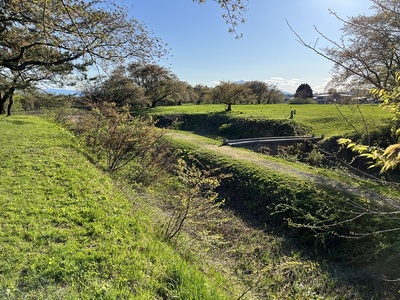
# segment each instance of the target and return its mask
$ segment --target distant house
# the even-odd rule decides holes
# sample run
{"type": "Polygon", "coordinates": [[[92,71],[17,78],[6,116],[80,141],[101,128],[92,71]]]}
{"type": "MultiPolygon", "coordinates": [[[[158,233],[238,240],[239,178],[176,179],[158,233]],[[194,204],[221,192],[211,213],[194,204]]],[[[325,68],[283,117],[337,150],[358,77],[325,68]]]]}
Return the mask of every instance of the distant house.
{"type": "Polygon", "coordinates": [[[330,94],[326,93],[328,94],[319,94],[315,95],[313,99],[314,99],[317,104],[322,104],[341,103],[347,103],[350,99],[351,101],[351,95],[347,94],[337,94],[339,93],[330,94]]]}
{"type": "Polygon", "coordinates": [[[354,99],[357,103],[362,104],[379,104],[380,102],[380,100],[379,99],[363,97],[358,97],[354,99]]]}
{"type": "Polygon", "coordinates": [[[317,104],[322,104],[333,103],[334,101],[333,94],[319,94],[315,96],[313,98],[317,104]]]}

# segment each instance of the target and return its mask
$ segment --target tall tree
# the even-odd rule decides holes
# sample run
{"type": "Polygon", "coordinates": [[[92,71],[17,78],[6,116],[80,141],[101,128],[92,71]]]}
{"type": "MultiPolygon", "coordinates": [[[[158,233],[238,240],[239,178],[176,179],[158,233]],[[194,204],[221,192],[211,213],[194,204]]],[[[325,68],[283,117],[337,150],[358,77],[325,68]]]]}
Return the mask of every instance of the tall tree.
{"type": "Polygon", "coordinates": [[[257,104],[266,103],[264,104],[280,103],[284,101],[284,97],[283,93],[278,90],[275,85],[260,81],[251,81],[246,83],[246,85],[250,88],[252,92],[255,96],[257,104]]]}
{"type": "Polygon", "coordinates": [[[114,102],[118,106],[131,105],[129,106],[139,107],[144,105],[144,94],[142,88],[136,85],[128,75],[124,66],[119,66],[113,70],[109,76],[105,78],[99,78],[96,82],[85,87],[84,92],[84,98],[94,103],[105,102],[114,102]]]}
{"type": "Polygon", "coordinates": [[[211,102],[212,94],[212,88],[205,85],[204,85],[199,84],[194,87],[194,90],[196,94],[196,103],[198,104],[203,103],[207,103],[211,102]]]}
{"type": "Polygon", "coordinates": [[[313,91],[309,84],[301,84],[297,89],[294,96],[296,98],[305,99],[309,98],[313,98],[313,91]]]}
{"type": "Polygon", "coordinates": [[[265,100],[265,103],[268,104],[272,104],[283,103],[285,99],[285,94],[284,96],[283,92],[276,88],[276,86],[272,86],[267,93],[265,100]]]}
{"type": "Polygon", "coordinates": [[[249,81],[251,82],[247,82],[246,84],[255,96],[257,104],[261,104],[265,98],[266,95],[269,89],[268,88],[268,84],[264,82],[260,81],[249,81]]]}
{"type": "Polygon", "coordinates": [[[152,108],[156,106],[159,102],[165,101],[176,92],[176,83],[179,79],[172,72],[164,67],[154,64],[144,64],[134,62],[136,63],[131,63],[128,67],[129,74],[134,83],[141,87],[143,89],[145,97],[150,101],[150,107],[152,108]]]}
{"type": "Polygon", "coordinates": [[[316,43],[309,43],[305,41],[292,29],[297,36],[301,44],[334,63],[334,66],[332,71],[333,75],[330,85],[334,87],[339,86],[367,88],[375,87],[381,89],[385,89],[394,83],[396,71],[400,69],[400,40],[399,36],[400,20],[400,2],[397,0],[371,0],[371,15],[360,15],[344,19],[332,12],[333,15],[342,22],[342,38],[337,42],[316,29],[322,38],[327,41],[329,46],[322,48],[318,48],[316,43]]]}
{"type": "Polygon", "coordinates": [[[148,59],[165,54],[164,50],[159,40],[149,35],[145,27],[135,19],[128,19],[125,8],[115,5],[112,1],[100,0],[37,0],[33,1],[11,0],[2,0],[0,4],[0,89],[6,97],[2,97],[0,101],[0,110],[4,112],[4,104],[7,99],[11,99],[15,89],[22,87],[28,82],[32,83],[47,80],[54,82],[65,81],[65,76],[75,71],[85,72],[88,67],[96,63],[115,63],[123,59],[148,59]]]}
{"type": "Polygon", "coordinates": [[[213,98],[219,102],[227,105],[226,111],[232,111],[232,105],[242,102],[246,103],[254,101],[254,96],[251,91],[246,85],[230,82],[222,82],[214,88],[213,91],[213,98]]]}
{"type": "Polygon", "coordinates": [[[180,104],[185,103],[191,103],[195,101],[197,96],[197,95],[194,89],[189,83],[182,81],[177,80],[175,84],[175,92],[173,96],[174,99],[172,99],[174,103],[180,104]]]}

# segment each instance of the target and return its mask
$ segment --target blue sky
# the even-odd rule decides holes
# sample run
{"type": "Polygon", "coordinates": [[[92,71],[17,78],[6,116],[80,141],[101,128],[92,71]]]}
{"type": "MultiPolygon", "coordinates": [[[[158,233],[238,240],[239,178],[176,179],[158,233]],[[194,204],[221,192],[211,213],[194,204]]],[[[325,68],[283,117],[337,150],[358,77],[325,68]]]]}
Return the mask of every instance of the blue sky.
{"type": "MultiPolygon", "coordinates": [[[[344,17],[367,13],[371,2],[364,0],[249,0],[248,10],[245,14],[246,22],[238,27],[238,31],[243,33],[243,38],[237,39],[228,32],[228,28],[221,16],[223,12],[216,2],[209,0],[204,4],[197,4],[190,0],[120,0],[125,5],[130,7],[130,15],[145,23],[150,30],[171,48],[169,56],[158,63],[171,69],[180,79],[192,85],[200,84],[215,86],[219,81],[258,80],[277,84],[283,91],[294,92],[301,83],[309,83],[315,92],[322,92],[330,76],[330,71],[333,64],[302,46],[286,24],[286,19],[306,42],[314,44],[318,38],[314,25],[328,36],[337,40],[340,36],[341,23],[329,12],[329,8],[344,17]]],[[[318,45],[323,48],[324,42],[319,39],[318,45]]]]}

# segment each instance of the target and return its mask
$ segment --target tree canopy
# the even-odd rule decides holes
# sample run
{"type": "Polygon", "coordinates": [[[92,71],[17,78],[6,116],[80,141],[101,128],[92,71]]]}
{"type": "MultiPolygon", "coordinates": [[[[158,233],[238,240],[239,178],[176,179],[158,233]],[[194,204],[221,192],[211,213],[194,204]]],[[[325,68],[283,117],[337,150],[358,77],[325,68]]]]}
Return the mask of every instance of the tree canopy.
{"type": "Polygon", "coordinates": [[[301,84],[297,89],[294,96],[296,98],[305,99],[309,98],[313,98],[313,91],[309,84],[301,84]]]}
{"type": "Polygon", "coordinates": [[[261,104],[262,103],[266,104],[279,103],[283,102],[285,98],[282,92],[278,90],[276,86],[262,81],[249,81],[251,82],[246,82],[246,86],[248,86],[254,95],[257,104],[261,104]]]}
{"type": "Polygon", "coordinates": [[[213,90],[213,98],[219,102],[227,105],[226,111],[231,111],[232,104],[237,104],[241,102],[247,103],[253,101],[254,97],[251,91],[246,85],[230,82],[220,82],[220,84],[216,86],[213,90]]]}
{"type": "Polygon", "coordinates": [[[133,83],[133,80],[128,75],[125,67],[121,65],[115,68],[108,77],[104,78],[100,77],[94,82],[87,84],[84,90],[84,99],[92,103],[113,102],[119,107],[127,105],[134,107],[139,107],[144,105],[144,96],[143,89],[133,83]]]}
{"type": "Polygon", "coordinates": [[[308,44],[293,30],[301,44],[334,63],[333,74],[331,81],[332,86],[344,86],[356,88],[361,88],[365,87],[371,89],[373,96],[381,100],[383,106],[390,108],[393,112],[392,133],[395,143],[384,147],[367,145],[363,145],[346,138],[340,139],[339,143],[359,154],[370,159],[372,166],[380,167],[382,172],[397,168],[400,164],[400,131],[399,127],[400,113],[400,78],[399,74],[400,66],[400,40],[399,36],[400,20],[400,0],[370,0],[372,13],[368,15],[360,15],[344,19],[334,13],[337,18],[343,22],[341,41],[335,41],[318,31],[323,38],[329,42],[330,46],[320,50],[314,45],[308,44]]]}
{"type": "Polygon", "coordinates": [[[150,103],[150,107],[155,107],[159,102],[167,100],[167,98],[175,93],[176,89],[176,83],[178,79],[175,74],[166,68],[160,65],[152,64],[131,63],[128,67],[128,71],[131,78],[135,84],[143,89],[144,95],[150,103]]]}
{"type": "MultiPolygon", "coordinates": [[[[24,90],[46,81],[65,84],[67,76],[78,71],[84,76],[89,67],[95,65],[99,70],[104,66],[119,63],[125,59],[140,61],[147,63],[151,62],[154,57],[160,57],[166,54],[164,46],[158,38],[151,36],[144,25],[134,18],[129,18],[127,14],[128,8],[118,5],[116,0],[36,0],[32,1],[12,0],[2,0],[0,6],[0,113],[5,113],[5,102],[9,100],[8,115],[12,104],[12,97],[15,91],[19,89],[24,90]]],[[[246,10],[247,0],[214,0],[224,11],[223,17],[228,25],[230,31],[240,36],[236,31],[238,24],[244,22],[243,14],[246,10]]],[[[206,0],[192,0],[198,3],[202,3],[206,0]]]]}
{"type": "Polygon", "coordinates": [[[0,20],[0,89],[3,93],[0,103],[0,109],[4,112],[4,104],[7,99],[11,99],[14,91],[42,81],[50,81],[55,82],[64,81],[66,76],[76,71],[85,73],[88,68],[96,63],[105,65],[115,63],[125,59],[147,60],[164,55],[165,51],[159,39],[151,36],[141,22],[128,17],[125,9],[105,0],[92,0],[88,1],[72,0],[38,0],[32,1],[10,0],[1,1],[0,20]]]}

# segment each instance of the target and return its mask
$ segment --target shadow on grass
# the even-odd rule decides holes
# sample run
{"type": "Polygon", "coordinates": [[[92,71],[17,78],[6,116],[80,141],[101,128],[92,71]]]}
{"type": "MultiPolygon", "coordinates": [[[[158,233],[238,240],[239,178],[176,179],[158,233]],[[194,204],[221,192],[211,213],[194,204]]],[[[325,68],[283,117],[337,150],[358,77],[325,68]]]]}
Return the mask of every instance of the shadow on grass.
{"type": "Polygon", "coordinates": [[[32,121],[25,117],[17,116],[19,117],[10,116],[0,115],[0,122],[4,124],[6,124],[8,123],[12,125],[28,125],[33,123],[32,121]]]}

